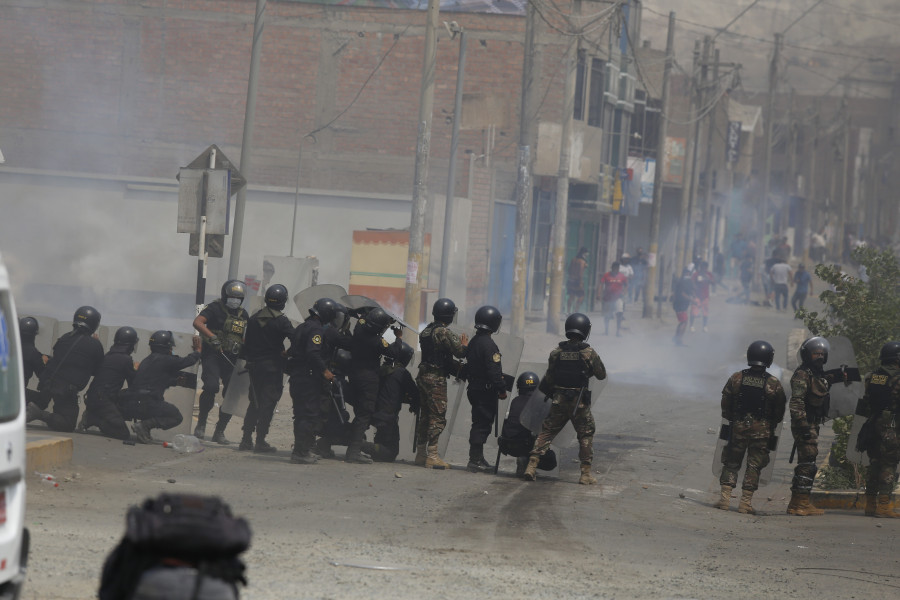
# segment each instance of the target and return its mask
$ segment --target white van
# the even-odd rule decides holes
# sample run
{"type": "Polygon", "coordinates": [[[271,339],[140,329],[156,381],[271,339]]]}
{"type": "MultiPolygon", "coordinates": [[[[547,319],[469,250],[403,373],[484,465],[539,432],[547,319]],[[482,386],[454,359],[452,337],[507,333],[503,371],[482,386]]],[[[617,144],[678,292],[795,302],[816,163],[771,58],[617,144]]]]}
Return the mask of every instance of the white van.
{"type": "Polygon", "coordinates": [[[19,598],[24,581],[29,545],[29,535],[24,526],[26,452],[23,368],[17,318],[7,271],[0,256],[0,600],[19,598]]]}

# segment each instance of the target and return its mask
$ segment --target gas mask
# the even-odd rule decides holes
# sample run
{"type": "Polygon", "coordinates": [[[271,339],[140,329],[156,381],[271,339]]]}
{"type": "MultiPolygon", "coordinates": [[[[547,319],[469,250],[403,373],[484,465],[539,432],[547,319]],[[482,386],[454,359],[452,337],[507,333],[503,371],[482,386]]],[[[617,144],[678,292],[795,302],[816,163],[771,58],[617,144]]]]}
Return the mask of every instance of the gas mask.
{"type": "Polygon", "coordinates": [[[226,303],[225,302],[227,308],[233,310],[240,308],[242,303],[242,299],[238,298],[227,298],[226,303]]]}

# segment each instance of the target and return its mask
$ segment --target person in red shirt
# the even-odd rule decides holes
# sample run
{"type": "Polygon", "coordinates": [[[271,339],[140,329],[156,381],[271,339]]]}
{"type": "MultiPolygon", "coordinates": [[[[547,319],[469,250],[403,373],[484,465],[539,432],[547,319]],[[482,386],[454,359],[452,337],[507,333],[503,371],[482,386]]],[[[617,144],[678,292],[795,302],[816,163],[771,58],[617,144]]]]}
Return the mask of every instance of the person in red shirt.
{"type": "Polygon", "coordinates": [[[700,261],[691,277],[694,284],[695,295],[692,304],[690,319],[690,330],[694,331],[694,323],[695,319],[698,315],[702,315],[703,331],[708,332],[709,299],[710,295],[710,287],[716,283],[715,277],[708,269],[708,263],[705,261],[700,261]]]}
{"type": "Polygon", "coordinates": [[[604,274],[601,279],[598,292],[602,305],[602,313],[605,325],[605,335],[609,335],[609,324],[614,316],[616,319],[616,336],[621,338],[621,326],[624,316],[624,303],[623,298],[627,289],[627,277],[619,271],[620,266],[618,262],[613,262],[610,271],[604,274]]]}

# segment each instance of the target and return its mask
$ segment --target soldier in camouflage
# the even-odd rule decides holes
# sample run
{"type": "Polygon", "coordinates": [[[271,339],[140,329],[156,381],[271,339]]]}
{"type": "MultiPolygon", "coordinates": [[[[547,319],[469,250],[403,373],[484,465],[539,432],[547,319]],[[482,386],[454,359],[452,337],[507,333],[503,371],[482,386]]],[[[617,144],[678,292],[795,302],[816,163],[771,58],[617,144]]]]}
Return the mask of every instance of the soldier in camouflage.
{"type": "Polygon", "coordinates": [[[722,451],[721,460],[723,467],[720,477],[721,497],[715,507],[724,510],[729,510],[732,489],[736,486],[739,471],[746,453],[747,464],[742,486],[742,492],[738,512],[746,514],[756,514],[751,505],[752,495],[758,489],[760,472],[770,461],[769,444],[777,425],[783,418],[786,406],[785,392],[778,378],[768,373],[766,369],[771,365],[774,358],[774,348],[768,342],[760,340],[752,343],[747,350],[748,368],[731,375],[722,391],[721,406],[722,418],[730,422],[730,436],[727,444],[722,451]]]}
{"type": "Polygon", "coordinates": [[[869,516],[895,518],[900,516],[893,511],[891,504],[892,496],[896,480],[896,473],[900,459],[900,443],[898,439],[897,413],[900,408],[900,342],[890,341],[883,346],[880,353],[881,366],[875,371],[865,376],[865,393],[856,412],[867,418],[872,424],[874,435],[866,450],[870,461],[866,486],[866,503],[865,514],[869,516]]]}
{"type": "Polygon", "coordinates": [[[421,400],[421,408],[416,429],[416,443],[417,451],[415,464],[429,468],[449,468],[448,464],[442,460],[438,453],[438,440],[446,425],[447,397],[447,377],[458,372],[458,363],[452,359],[466,357],[468,338],[465,334],[458,336],[448,328],[457,312],[457,308],[452,300],[443,297],[434,303],[432,313],[435,320],[424,328],[419,337],[422,355],[416,380],[421,400]]]}
{"type": "Polygon", "coordinates": [[[566,318],[565,326],[566,340],[551,352],[547,371],[538,389],[552,399],[552,406],[542,425],[542,430],[536,441],[524,474],[525,480],[534,481],[540,458],[547,452],[552,441],[570,419],[573,424],[579,443],[579,457],[581,464],[580,484],[588,485],[598,483],[591,473],[593,453],[592,445],[595,425],[590,408],[590,393],[587,389],[591,376],[601,380],[606,379],[606,369],[598,354],[586,342],[591,330],[591,322],[585,314],[575,313],[566,318]]]}

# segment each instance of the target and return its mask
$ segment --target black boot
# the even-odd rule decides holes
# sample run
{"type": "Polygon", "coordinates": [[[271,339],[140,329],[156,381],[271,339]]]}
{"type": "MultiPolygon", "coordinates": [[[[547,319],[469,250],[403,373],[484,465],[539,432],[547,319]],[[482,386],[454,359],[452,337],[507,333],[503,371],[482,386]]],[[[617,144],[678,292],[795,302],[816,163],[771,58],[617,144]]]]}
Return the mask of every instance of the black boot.
{"type": "Polygon", "coordinates": [[[335,453],[331,447],[331,442],[325,438],[319,438],[315,445],[315,453],[323,458],[331,459],[335,457],[335,453]]]}
{"type": "Polygon", "coordinates": [[[231,442],[226,438],[224,433],[228,423],[228,419],[222,419],[221,417],[224,415],[220,415],[220,419],[217,423],[211,441],[223,445],[229,445],[231,442]]]}
{"type": "Polygon", "coordinates": [[[349,446],[345,456],[345,462],[364,464],[371,464],[373,460],[361,452],[362,443],[354,443],[349,446]]]}
{"type": "Polygon", "coordinates": [[[263,434],[257,432],[257,440],[254,449],[253,448],[254,453],[273,453],[277,451],[277,448],[267,443],[263,434]]]}
{"type": "Polygon", "coordinates": [[[238,450],[243,451],[249,451],[253,449],[253,441],[251,432],[244,432],[242,439],[239,445],[238,450]]]}
{"type": "Polygon", "coordinates": [[[493,468],[485,459],[483,455],[483,445],[479,444],[470,444],[470,454],[469,461],[466,468],[471,472],[486,472],[493,468]]]}

